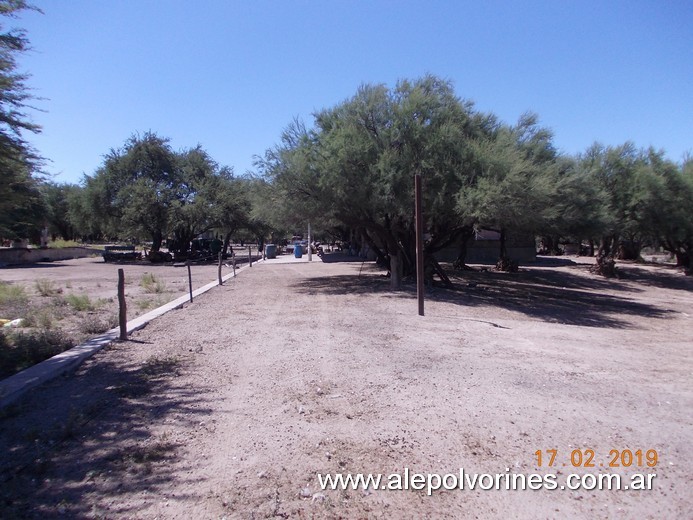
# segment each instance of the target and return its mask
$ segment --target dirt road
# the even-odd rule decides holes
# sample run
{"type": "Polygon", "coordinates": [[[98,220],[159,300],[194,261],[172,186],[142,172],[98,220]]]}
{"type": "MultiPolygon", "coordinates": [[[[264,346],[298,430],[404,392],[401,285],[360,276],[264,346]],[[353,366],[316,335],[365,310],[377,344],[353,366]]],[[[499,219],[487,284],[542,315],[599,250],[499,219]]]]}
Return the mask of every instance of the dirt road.
{"type": "Polygon", "coordinates": [[[48,384],[5,413],[0,423],[1,517],[184,518],[685,518],[693,508],[693,492],[688,481],[693,461],[691,411],[693,407],[691,281],[665,268],[630,266],[619,281],[594,278],[583,265],[531,269],[517,274],[469,273],[456,280],[457,290],[433,288],[426,305],[426,317],[417,317],[413,289],[391,293],[386,279],[368,263],[316,263],[260,264],[180,310],[160,317],[130,339],[100,352],[73,375],[48,384]],[[321,490],[317,473],[422,473],[459,474],[461,467],[468,474],[555,474],[559,488],[571,473],[617,473],[627,478],[636,473],[656,473],[652,490],[436,490],[429,497],[425,490],[321,490]],[[644,454],[630,466],[610,468],[614,450],[644,454]],[[595,467],[574,467],[572,457],[590,458],[595,467]],[[646,467],[648,449],[657,451],[657,466],[646,467]],[[546,461],[550,449],[558,450],[553,468],[546,461]],[[536,451],[542,449],[543,464],[538,466],[536,451]]]}

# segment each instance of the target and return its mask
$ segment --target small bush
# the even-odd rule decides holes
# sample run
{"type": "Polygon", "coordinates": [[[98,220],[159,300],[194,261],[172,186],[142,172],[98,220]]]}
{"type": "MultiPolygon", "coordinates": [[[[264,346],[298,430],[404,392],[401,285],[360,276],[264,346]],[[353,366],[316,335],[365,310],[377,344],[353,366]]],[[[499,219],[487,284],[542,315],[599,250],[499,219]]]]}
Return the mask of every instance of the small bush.
{"type": "Polygon", "coordinates": [[[23,286],[19,286],[4,282],[0,282],[0,305],[5,305],[17,303],[25,303],[28,301],[28,297],[23,286]]]}
{"type": "Polygon", "coordinates": [[[54,308],[49,306],[44,307],[34,308],[29,310],[25,316],[23,326],[39,328],[49,330],[53,328],[55,319],[54,308]]]}
{"type": "Polygon", "coordinates": [[[65,301],[76,311],[90,311],[94,310],[95,306],[91,301],[88,295],[82,295],[70,294],[65,297],[65,301]]]}
{"type": "Polygon", "coordinates": [[[53,296],[62,292],[62,289],[56,288],[54,283],[50,280],[44,279],[37,279],[35,282],[35,286],[37,291],[40,295],[44,297],[48,297],[53,296]]]}
{"type": "Polygon", "coordinates": [[[82,322],[80,326],[80,331],[86,334],[100,334],[118,326],[118,316],[113,315],[103,318],[98,317],[94,315],[88,315],[82,322]]]}
{"type": "Polygon", "coordinates": [[[166,282],[158,278],[154,274],[148,273],[144,273],[141,278],[140,282],[140,286],[148,293],[154,293],[158,294],[166,292],[166,282]]]}
{"type": "Polygon", "coordinates": [[[2,334],[0,342],[0,377],[6,377],[22,370],[71,348],[73,344],[72,339],[61,330],[48,330],[39,332],[2,334]]]}
{"type": "Polygon", "coordinates": [[[23,286],[10,284],[4,282],[0,282],[0,318],[12,319],[23,318],[26,314],[28,310],[28,297],[23,286]]]}
{"type": "Polygon", "coordinates": [[[145,298],[137,301],[135,303],[138,309],[142,312],[159,307],[164,305],[168,302],[165,297],[158,296],[153,299],[149,298],[145,298]]]}

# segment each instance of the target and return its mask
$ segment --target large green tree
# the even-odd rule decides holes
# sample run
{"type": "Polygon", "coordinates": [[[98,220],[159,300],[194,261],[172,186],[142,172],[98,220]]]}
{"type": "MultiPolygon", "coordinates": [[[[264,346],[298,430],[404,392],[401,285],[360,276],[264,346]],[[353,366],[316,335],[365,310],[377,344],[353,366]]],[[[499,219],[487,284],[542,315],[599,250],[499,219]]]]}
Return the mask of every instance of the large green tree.
{"type": "Polygon", "coordinates": [[[399,288],[403,276],[414,272],[414,175],[420,174],[423,180],[425,225],[430,238],[425,245],[427,257],[472,230],[474,222],[458,210],[455,194],[473,181],[476,165],[473,141],[494,131],[496,124],[494,117],[474,111],[472,104],[458,99],[449,83],[432,75],[413,81],[401,81],[391,90],[382,85],[363,85],[353,98],[315,114],[315,127],[309,130],[294,122],[283,135],[281,145],[267,153],[261,165],[269,180],[292,206],[286,212],[306,221],[320,218],[334,220],[355,231],[366,240],[379,257],[389,262],[392,288],[399,288]]]}
{"type": "Polygon", "coordinates": [[[249,212],[247,190],[241,180],[235,178],[231,168],[219,166],[201,146],[177,152],[172,150],[168,140],[153,133],[132,136],[122,148],[112,150],[106,157],[104,163],[93,176],[85,176],[84,191],[70,208],[78,222],[74,223],[82,230],[85,223],[83,218],[85,207],[92,211],[94,225],[90,233],[102,233],[111,238],[148,240],[152,242],[152,251],[158,251],[164,239],[169,238],[169,247],[179,255],[185,255],[193,239],[204,232],[215,230],[225,233],[227,245],[231,233],[240,227],[247,225],[249,212]]]}
{"type": "Polygon", "coordinates": [[[693,162],[687,158],[680,166],[666,159],[663,152],[650,149],[646,152],[646,158],[636,171],[635,175],[632,205],[634,218],[641,236],[653,245],[658,245],[675,256],[679,266],[685,266],[689,271],[693,270],[693,219],[691,213],[693,206],[693,162]]]}
{"type": "Polygon", "coordinates": [[[71,240],[76,237],[78,228],[74,224],[70,212],[71,204],[74,204],[73,200],[78,197],[81,189],[78,185],[65,183],[43,182],[40,188],[46,210],[46,222],[49,232],[54,239],[59,236],[66,240],[71,240]]]}
{"type": "Polygon", "coordinates": [[[540,127],[535,114],[524,114],[515,126],[501,125],[494,133],[474,142],[476,162],[475,183],[466,185],[459,193],[458,210],[474,219],[480,226],[498,230],[500,235],[499,265],[505,268],[511,266],[506,247],[506,234],[509,230],[519,234],[538,234],[552,217],[551,210],[555,195],[555,185],[556,153],[553,146],[551,133],[540,127]]]}
{"type": "Polygon", "coordinates": [[[86,176],[85,187],[90,208],[106,234],[112,237],[144,239],[152,241],[152,251],[159,251],[164,238],[170,229],[170,214],[179,192],[181,181],[176,155],[170,147],[168,140],[148,131],[143,135],[133,135],[121,149],[112,149],[106,157],[104,163],[93,176],[86,176]]]}
{"type": "MultiPolygon", "coordinates": [[[[18,71],[17,56],[29,49],[29,43],[25,31],[17,29],[6,29],[6,25],[0,17],[0,236],[15,238],[23,238],[35,233],[42,224],[44,217],[44,207],[41,200],[36,175],[40,161],[35,151],[24,138],[24,132],[40,132],[40,127],[32,122],[26,110],[32,97],[26,83],[28,75],[18,71]]],[[[34,8],[22,0],[0,0],[0,15],[6,19],[15,17],[19,11],[34,8]]]]}

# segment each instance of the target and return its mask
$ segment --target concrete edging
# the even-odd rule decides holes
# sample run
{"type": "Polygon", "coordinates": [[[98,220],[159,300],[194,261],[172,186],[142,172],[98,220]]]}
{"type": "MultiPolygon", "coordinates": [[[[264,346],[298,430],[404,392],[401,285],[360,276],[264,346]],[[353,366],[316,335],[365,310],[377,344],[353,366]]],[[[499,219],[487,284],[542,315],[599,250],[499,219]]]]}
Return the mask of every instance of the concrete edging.
{"type": "MultiPolygon", "coordinates": [[[[13,403],[29,390],[39,385],[70,371],[75,370],[90,357],[119,338],[119,328],[114,328],[85,342],[0,381],[0,409],[13,403]]],[[[142,328],[152,320],[172,310],[180,308],[191,299],[187,294],[132,320],[127,322],[127,330],[129,334],[142,328]]],[[[219,285],[218,279],[193,291],[193,298],[206,292],[219,285]]],[[[222,282],[234,277],[233,272],[222,277],[222,282]]],[[[246,265],[236,268],[236,273],[252,266],[246,265]]],[[[261,258],[252,263],[263,262],[261,258]]]]}

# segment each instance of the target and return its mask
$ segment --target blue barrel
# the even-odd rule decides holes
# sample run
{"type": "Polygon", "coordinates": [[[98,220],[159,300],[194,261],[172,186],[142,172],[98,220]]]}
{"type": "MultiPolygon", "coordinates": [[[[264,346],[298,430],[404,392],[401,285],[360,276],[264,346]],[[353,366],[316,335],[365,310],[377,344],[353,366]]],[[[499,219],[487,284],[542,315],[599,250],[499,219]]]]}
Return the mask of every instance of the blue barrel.
{"type": "Polygon", "coordinates": [[[295,245],[294,243],[294,254],[295,258],[302,258],[302,247],[300,243],[296,243],[295,245]]]}
{"type": "Polygon", "coordinates": [[[265,247],[265,257],[268,259],[272,259],[276,258],[277,254],[277,246],[274,244],[267,244],[265,247]]]}

